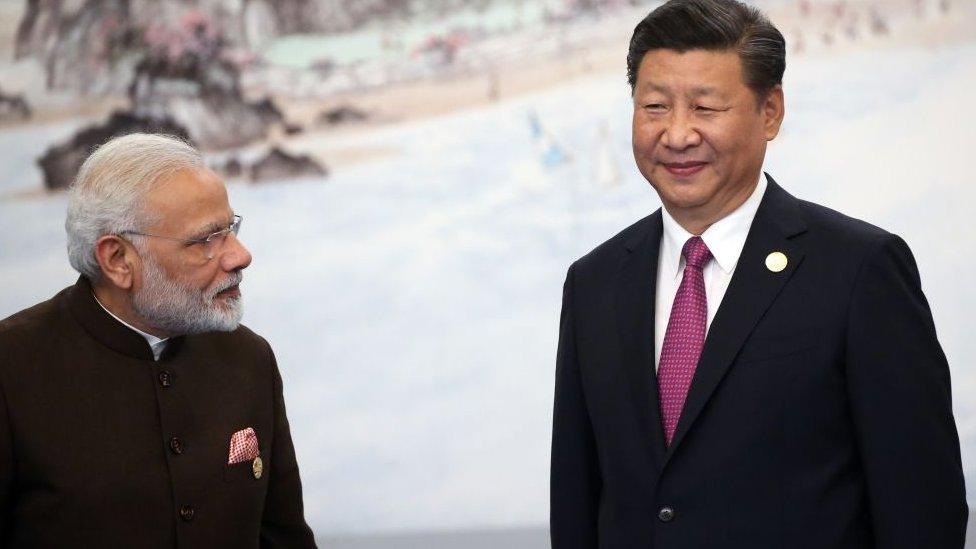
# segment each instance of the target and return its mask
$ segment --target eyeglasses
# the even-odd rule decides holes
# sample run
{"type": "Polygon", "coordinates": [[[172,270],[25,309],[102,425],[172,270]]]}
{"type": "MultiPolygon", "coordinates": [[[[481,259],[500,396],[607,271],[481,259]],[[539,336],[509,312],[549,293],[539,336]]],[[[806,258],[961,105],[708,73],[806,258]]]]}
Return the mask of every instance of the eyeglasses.
{"type": "Polygon", "coordinates": [[[228,227],[214,232],[203,238],[197,239],[188,239],[140,232],[132,230],[126,230],[119,233],[120,235],[125,234],[129,234],[173,240],[183,242],[189,245],[198,245],[208,260],[214,258],[219,251],[223,248],[229,234],[233,233],[235,236],[239,233],[242,222],[242,216],[238,215],[234,215],[233,220],[228,227]]]}

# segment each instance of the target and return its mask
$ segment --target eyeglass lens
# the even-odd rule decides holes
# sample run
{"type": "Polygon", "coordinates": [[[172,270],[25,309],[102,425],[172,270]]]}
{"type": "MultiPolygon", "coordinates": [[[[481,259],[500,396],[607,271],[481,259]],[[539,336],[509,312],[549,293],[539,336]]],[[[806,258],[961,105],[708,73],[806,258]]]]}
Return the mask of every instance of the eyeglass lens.
{"type": "Polygon", "coordinates": [[[212,259],[223,247],[230,232],[236,235],[239,233],[242,222],[242,216],[235,215],[234,219],[228,228],[213,233],[206,241],[203,246],[207,259],[212,259]]]}

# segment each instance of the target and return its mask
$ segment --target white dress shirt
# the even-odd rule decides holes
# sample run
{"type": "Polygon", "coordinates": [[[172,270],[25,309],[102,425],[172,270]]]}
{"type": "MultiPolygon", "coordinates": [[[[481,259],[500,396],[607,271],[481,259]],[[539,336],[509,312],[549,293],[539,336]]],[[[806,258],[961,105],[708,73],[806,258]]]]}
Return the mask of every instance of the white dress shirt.
{"type": "Polygon", "coordinates": [[[167,345],[168,339],[161,339],[151,334],[142,331],[134,327],[115,315],[104,306],[100,302],[93,294],[96,301],[109,315],[122,324],[145,338],[150,347],[154,357],[154,360],[158,361],[161,354],[167,345]]]}
{"type": "MultiPolygon", "coordinates": [[[[713,256],[706,264],[703,270],[707,304],[706,334],[729,285],[750,228],[767,186],[766,178],[761,173],[757,186],[750,196],[739,208],[710,226],[701,236],[713,256]]],[[[656,286],[655,329],[655,371],[658,368],[663,344],[672,306],[683,276],[685,260],[681,252],[686,241],[694,236],[684,228],[662,207],[663,231],[660,247],[656,286]]]]}

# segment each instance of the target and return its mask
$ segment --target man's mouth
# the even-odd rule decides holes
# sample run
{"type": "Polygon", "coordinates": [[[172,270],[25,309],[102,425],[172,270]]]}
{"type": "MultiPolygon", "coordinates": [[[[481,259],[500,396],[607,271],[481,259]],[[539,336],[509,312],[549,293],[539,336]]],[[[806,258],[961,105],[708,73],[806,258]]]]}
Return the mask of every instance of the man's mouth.
{"type": "Polygon", "coordinates": [[[707,164],[707,162],[695,161],[688,161],[686,162],[663,162],[661,163],[670,174],[680,177],[687,177],[695,174],[701,171],[707,164]]]}
{"type": "Polygon", "coordinates": [[[215,295],[216,298],[233,298],[240,297],[241,293],[239,287],[240,286],[236,284],[222,290],[215,295]]]}
{"type": "Polygon", "coordinates": [[[211,300],[216,299],[235,298],[239,298],[241,294],[239,286],[243,278],[240,272],[234,272],[216,288],[215,287],[216,292],[212,294],[211,300]]]}

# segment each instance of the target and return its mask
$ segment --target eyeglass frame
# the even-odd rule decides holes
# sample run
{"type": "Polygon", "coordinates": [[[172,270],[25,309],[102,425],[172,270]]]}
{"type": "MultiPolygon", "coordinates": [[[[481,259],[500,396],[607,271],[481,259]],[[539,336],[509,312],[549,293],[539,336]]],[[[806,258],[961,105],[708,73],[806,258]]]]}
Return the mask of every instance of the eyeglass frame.
{"type": "MultiPolygon", "coordinates": [[[[241,215],[233,214],[233,220],[229,226],[223,229],[214,232],[201,239],[189,239],[141,232],[133,230],[124,230],[118,233],[118,235],[132,234],[135,235],[159,238],[183,242],[189,244],[210,244],[214,242],[219,238],[224,238],[230,234],[238,235],[242,224],[243,218],[241,215]]],[[[208,260],[213,258],[215,254],[211,252],[205,256],[208,260]]]]}

